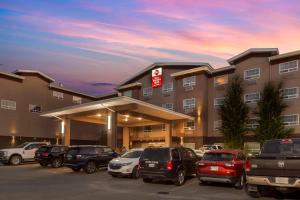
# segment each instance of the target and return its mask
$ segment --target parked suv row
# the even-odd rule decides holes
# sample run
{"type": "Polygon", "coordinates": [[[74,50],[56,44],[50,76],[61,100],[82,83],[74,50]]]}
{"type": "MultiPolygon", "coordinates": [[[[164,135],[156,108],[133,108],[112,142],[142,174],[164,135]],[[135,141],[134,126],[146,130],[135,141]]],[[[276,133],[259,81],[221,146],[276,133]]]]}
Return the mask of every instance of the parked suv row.
{"type": "Polygon", "coordinates": [[[68,149],[68,147],[59,145],[45,145],[47,146],[43,146],[38,149],[35,154],[35,159],[40,165],[45,167],[51,164],[52,167],[55,168],[61,167],[64,163],[64,156],[68,149]]]}

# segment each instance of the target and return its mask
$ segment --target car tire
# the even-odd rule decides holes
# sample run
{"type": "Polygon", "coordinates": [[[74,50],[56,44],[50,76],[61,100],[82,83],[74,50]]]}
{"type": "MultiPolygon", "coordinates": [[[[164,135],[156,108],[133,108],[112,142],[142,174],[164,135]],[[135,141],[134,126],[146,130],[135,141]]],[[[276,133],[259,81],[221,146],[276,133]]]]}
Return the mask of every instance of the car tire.
{"type": "Polygon", "coordinates": [[[148,178],[143,178],[143,182],[146,183],[151,183],[152,181],[152,179],[148,178]]]}
{"type": "Polygon", "coordinates": [[[61,158],[54,158],[53,160],[52,158],[51,165],[53,168],[58,168],[62,166],[62,162],[63,163],[61,158]]]}
{"type": "Polygon", "coordinates": [[[249,185],[250,184],[246,184],[245,187],[245,191],[247,195],[253,198],[259,198],[261,195],[260,189],[258,186],[257,191],[249,191],[248,187],[249,185]]]}
{"type": "Polygon", "coordinates": [[[46,163],[40,162],[39,164],[43,167],[47,167],[48,164],[46,163]]]}
{"type": "Polygon", "coordinates": [[[243,189],[245,185],[246,181],[245,173],[243,173],[238,179],[234,186],[235,186],[236,189],[243,189]]]}
{"type": "Polygon", "coordinates": [[[19,155],[15,155],[11,156],[11,157],[9,161],[10,164],[13,165],[20,165],[22,161],[22,157],[19,155]]]}
{"type": "Polygon", "coordinates": [[[179,170],[177,173],[174,183],[176,186],[182,186],[184,184],[185,180],[185,174],[183,170],[179,170]]]}
{"type": "Polygon", "coordinates": [[[79,172],[80,170],[80,168],[74,167],[70,168],[75,172],[79,172]]]}
{"type": "Polygon", "coordinates": [[[140,175],[139,171],[138,166],[135,166],[132,172],[132,176],[131,177],[135,179],[137,179],[141,176],[140,175]]]}
{"type": "Polygon", "coordinates": [[[97,171],[97,167],[95,162],[91,161],[87,163],[85,167],[85,171],[87,174],[91,174],[96,172],[97,171]]]}

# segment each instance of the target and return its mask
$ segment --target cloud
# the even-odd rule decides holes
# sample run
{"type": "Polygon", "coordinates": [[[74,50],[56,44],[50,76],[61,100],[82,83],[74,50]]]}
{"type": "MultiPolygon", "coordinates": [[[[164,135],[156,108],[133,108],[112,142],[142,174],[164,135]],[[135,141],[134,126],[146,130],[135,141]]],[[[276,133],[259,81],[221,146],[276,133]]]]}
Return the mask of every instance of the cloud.
{"type": "Polygon", "coordinates": [[[90,83],[91,86],[93,86],[100,87],[98,86],[104,87],[102,86],[106,87],[108,86],[109,87],[114,87],[118,85],[116,84],[103,82],[99,82],[97,83],[90,83]]]}

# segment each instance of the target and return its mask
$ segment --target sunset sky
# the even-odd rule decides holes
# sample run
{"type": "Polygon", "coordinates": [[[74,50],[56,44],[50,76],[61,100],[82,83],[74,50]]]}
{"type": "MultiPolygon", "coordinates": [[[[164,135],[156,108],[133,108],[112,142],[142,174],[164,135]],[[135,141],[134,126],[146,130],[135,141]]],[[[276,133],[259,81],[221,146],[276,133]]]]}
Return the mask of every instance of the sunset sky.
{"type": "Polygon", "coordinates": [[[146,67],[154,62],[170,61],[199,62],[208,62],[216,68],[228,65],[227,59],[249,48],[256,47],[278,47],[281,53],[300,49],[300,0],[255,0],[235,1],[225,0],[221,1],[203,0],[95,0],[91,1],[83,0],[22,0],[0,0],[0,71],[10,72],[19,69],[30,69],[39,70],[49,75],[69,88],[91,94],[99,95],[111,92],[118,83],[146,67]]]}

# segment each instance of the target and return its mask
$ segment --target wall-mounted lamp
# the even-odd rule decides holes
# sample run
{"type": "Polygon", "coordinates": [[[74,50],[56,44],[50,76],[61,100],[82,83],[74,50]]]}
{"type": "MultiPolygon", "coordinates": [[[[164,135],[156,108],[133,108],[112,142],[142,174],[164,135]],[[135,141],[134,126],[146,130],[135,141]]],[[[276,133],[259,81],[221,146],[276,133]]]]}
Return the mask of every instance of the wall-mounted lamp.
{"type": "Polygon", "coordinates": [[[108,115],[108,130],[111,130],[112,123],[111,125],[112,121],[112,116],[110,115],[108,115]]]}
{"type": "Polygon", "coordinates": [[[63,121],[61,121],[61,132],[63,136],[65,132],[65,122],[63,121]]]}

